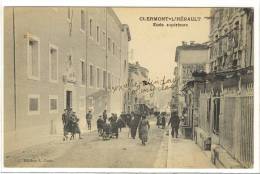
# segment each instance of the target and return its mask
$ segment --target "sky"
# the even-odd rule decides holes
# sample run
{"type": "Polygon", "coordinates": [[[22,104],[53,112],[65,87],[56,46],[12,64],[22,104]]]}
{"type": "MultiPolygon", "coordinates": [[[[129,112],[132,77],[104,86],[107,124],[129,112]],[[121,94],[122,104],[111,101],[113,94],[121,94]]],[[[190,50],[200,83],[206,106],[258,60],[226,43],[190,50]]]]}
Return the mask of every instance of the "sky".
{"type": "Polygon", "coordinates": [[[131,40],[129,44],[129,51],[133,50],[133,60],[130,59],[130,61],[138,61],[142,66],[146,67],[149,71],[149,77],[152,79],[162,79],[164,75],[167,78],[173,78],[173,71],[175,66],[176,66],[174,61],[175,55],[175,51],[176,47],[182,44],[182,41],[188,41],[186,42],[194,41],[198,43],[202,43],[208,41],[209,29],[209,20],[204,17],[209,17],[210,12],[210,8],[114,8],[114,10],[117,15],[122,23],[129,25],[131,36],[131,40]],[[182,17],[180,16],[189,17],[201,17],[201,21],[177,22],[160,22],[165,24],[170,23],[175,23],[188,24],[188,27],[154,27],[153,24],[155,22],[147,21],[141,21],[139,17],[155,17],[153,16],[160,17],[182,17]]]}

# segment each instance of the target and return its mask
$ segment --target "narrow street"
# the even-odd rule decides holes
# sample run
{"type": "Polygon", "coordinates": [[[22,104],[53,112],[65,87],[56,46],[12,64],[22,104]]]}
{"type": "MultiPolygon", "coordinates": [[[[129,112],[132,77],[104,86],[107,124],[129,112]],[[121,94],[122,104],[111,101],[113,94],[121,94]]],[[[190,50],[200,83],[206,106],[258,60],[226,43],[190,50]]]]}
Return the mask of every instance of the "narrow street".
{"type": "Polygon", "coordinates": [[[120,134],[118,139],[113,139],[105,141],[98,137],[96,131],[91,132],[84,134],[84,138],[81,140],[75,139],[75,140],[63,142],[63,141],[56,140],[49,143],[35,146],[25,149],[5,154],[5,167],[61,167],[108,168],[146,168],[150,167],[159,168],[177,168],[181,167],[202,168],[210,168],[214,167],[206,156],[194,142],[190,140],[186,140],[181,138],[176,140],[171,140],[166,134],[166,130],[158,129],[155,124],[155,121],[151,121],[151,126],[149,140],[146,146],[142,145],[138,138],[132,139],[128,137],[128,129],[124,128],[120,134]]]}

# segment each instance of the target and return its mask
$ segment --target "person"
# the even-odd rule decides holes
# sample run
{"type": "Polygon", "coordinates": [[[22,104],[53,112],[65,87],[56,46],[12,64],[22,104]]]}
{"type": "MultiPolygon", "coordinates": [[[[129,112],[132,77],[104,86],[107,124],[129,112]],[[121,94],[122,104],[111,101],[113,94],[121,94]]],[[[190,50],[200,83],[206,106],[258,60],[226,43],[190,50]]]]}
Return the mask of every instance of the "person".
{"type": "Polygon", "coordinates": [[[165,114],[163,114],[161,120],[162,125],[162,129],[165,129],[166,123],[166,119],[165,114]]]}
{"type": "Polygon", "coordinates": [[[117,124],[120,131],[121,133],[121,130],[124,126],[125,128],[125,123],[122,117],[123,117],[121,114],[117,121],[117,124]]]}
{"type": "Polygon", "coordinates": [[[131,122],[130,122],[131,136],[134,140],[135,139],[138,126],[139,120],[138,115],[134,115],[132,118],[131,122]]]}
{"type": "Polygon", "coordinates": [[[146,119],[146,115],[143,115],[141,121],[139,122],[138,129],[139,133],[139,137],[141,140],[143,145],[145,145],[145,144],[148,140],[148,130],[150,129],[150,125],[148,120],[146,119]]]}
{"type": "Polygon", "coordinates": [[[106,123],[107,117],[107,111],[105,109],[103,112],[103,119],[106,123]]]}
{"type": "Polygon", "coordinates": [[[71,129],[72,129],[71,133],[72,131],[72,135],[71,139],[75,137],[74,136],[77,132],[79,135],[79,139],[82,139],[81,134],[81,133],[78,122],[79,122],[79,118],[77,116],[75,112],[71,112],[73,113],[70,115],[71,129]]]}
{"type": "Polygon", "coordinates": [[[176,138],[178,137],[178,132],[180,120],[178,116],[178,115],[177,111],[175,111],[171,113],[171,117],[168,123],[168,127],[170,123],[171,125],[172,129],[171,133],[173,139],[174,137],[174,133],[176,138]]]}
{"type": "Polygon", "coordinates": [[[157,119],[157,123],[156,124],[158,127],[159,128],[161,124],[161,120],[162,122],[161,118],[161,114],[158,114],[157,119]]]}
{"type": "Polygon", "coordinates": [[[90,109],[89,111],[86,115],[86,119],[88,127],[88,130],[91,130],[91,126],[92,114],[90,109]]]}
{"type": "Polygon", "coordinates": [[[117,139],[119,134],[118,133],[117,116],[116,114],[112,114],[112,117],[110,119],[111,130],[114,137],[115,136],[117,139]]]}
{"type": "Polygon", "coordinates": [[[102,136],[103,131],[103,127],[104,121],[102,118],[102,116],[99,116],[98,120],[97,121],[97,128],[99,136],[102,136]]]}
{"type": "Polygon", "coordinates": [[[64,109],[64,113],[62,115],[63,131],[64,133],[63,141],[65,141],[68,137],[67,138],[68,126],[68,118],[69,114],[68,116],[68,110],[66,109],[64,109]]]}
{"type": "Polygon", "coordinates": [[[108,120],[106,120],[105,122],[104,120],[103,129],[103,140],[109,140],[111,135],[111,126],[108,120]]]}

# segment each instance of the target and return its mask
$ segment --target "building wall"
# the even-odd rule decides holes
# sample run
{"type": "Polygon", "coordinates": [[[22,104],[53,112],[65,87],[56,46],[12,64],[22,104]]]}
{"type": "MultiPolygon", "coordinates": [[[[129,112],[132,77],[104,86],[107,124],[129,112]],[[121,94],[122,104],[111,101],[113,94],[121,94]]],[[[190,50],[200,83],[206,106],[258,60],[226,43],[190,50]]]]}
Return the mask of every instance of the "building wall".
{"type": "Polygon", "coordinates": [[[15,130],[15,126],[16,122],[14,115],[15,115],[15,108],[14,110],[15,104],[15,90],[14,85],[15,87],[14,78],[14,43],[13,36],[14,38],[13,31],[13,21],[12,16],[13,10],[10,8],[6,9],[5,8],[4,18],[7,20],[4,20],[4,31],[5,35],[4,40],[4,66],[4,82],[5,80],[4,87],[4,115],[5,115],[4,120],[4,130],[7,131],[11,131],[15,130]]]}
{"type": "MultiPolygon", "coordinates": [[[[175,61],[177,62],[178,70],[177,68],[178,72],[177,73],[179,78],[178,83],[178,90],[180,94],[182,94],[181,90],[187,82],[193,79],[192,74],[194,71],[198,71],[202,70],[205,71],[208,63],[208,50],[207,45],[197,44],[192,44],[188,45],[184,44],[182,46],[178,46],[176,49],[177,54],[176,55],[175,61]]],[[[185,98],[184,96],[178,95],[178,110],[179,116],[183,116],[183,109],[186,107],[185,98]]],[[[185,118],[186,120],[190,120],[192,119],[190,118],[185,118]]],[[[188,121],[187,124],[191,125],[190,121],[188,121]]]]}
{"type": "MultiPolygon", "coordinates": [[[[29,130],[29,132],[39,132],[39,137],[41,134],[58,133],[63,132],[61,120],[61,116],[66,105],[66,91],[72,91],[72,108],[80,118],[80,126],[82,129],[85,125],[85,114],[90,108],[95,111],[94,118],[104,110],[109,107],[117,112],[121,112],[123,105],[123,100],[121,91],[115,96],[112,95],[110,90],[107,90],[107,80],[106,87],[97,87],[96,67],[100,67],[100,85],[102,86],[103,71],[108,71],[111,75],[111,80],[114,85],[120,84],[120,75],[122,71],[121,56],[127,61],[127,54],[129,37],[129,33],[122,29],[122,25],[112,9],[106,8],[68,8],[26,7],[8,8],[5,9],[5,27],[4,25],[5,39],[5,106],[5,130],[18,132],[23,136],[23,130],[29,130]],[[31,79],[27,72],[29,65],[28,59],[29,51],[29,45],[37,39],[39,54],[39,78],[31,79]],[[50,81],[50,47],[55,47],[58,56],[57,82],[50,81]],[[107,37],[100,34],[100,43],[96,39],[96,26],[100,26],[100,32],[106,32],[116,44],[117,54],[113,56],[111,52],[106,52],[107,44],[107,37]],[[28,97],[33,95],[39,97],[39,113],[28,113],[29,101],[28,97]],[[49,99],[51,97],[57,98],[57,111],[51,113],[49,99]],[[90,87],[90,65],[93,65],[93,71],[94,85],[90,87]],[[92,19],[93,31],[92,30],[93,37],[90,37],[89,22],[90,17],[92,19]],[[85,78],[82,82],[82,61],[84,62],[85,72],[83,71],[85,78]],[[15,40],[13,34],[13,29],[15,29],[15,40]],[[15,117],[16,119],[16,130],[14,129],[15,125],[15,117]],[[124,51],[122,56],[120,50],[124,51]],[[34,41],[29,42],[30,38],[34,41]],[[120,49],[121,45],[125,48],[120,49]],[[107,22],[105,17],[107,13],[107,22]],[[84,14],[85,18],[81,18],[84,14]],[[14,88],[16,83],[16,91],[14,88]],[[14,112],[16,108],[16,116],[14,112]],[[91,102],[89,97],[92,97],[91,102]],[[81,25],[85,23],[84,27],[81,25]]],[[[122,79],[127,79],[128,73],[122,73],[122,79]]],[[[9,134],[6,134],[5,138],[10,138],[9,134]]]]}
{"type": "Polygon", "coordinates": [[[253,16],[252,9],[238,8],[216,8],[211,11],[212,18],[211,22],[210,39],[212,42],[210,50],[210,63],[211,71],[217,70],[218,71],[227,69],[232,68],[234,61],[238,61],[237,62],[236,68],[242,68],[247,67],[253,65],[253,53],[252,55],[253,42],[252,38],[253,32],[253,27],[252,29],[253,23],[253,16]]]}

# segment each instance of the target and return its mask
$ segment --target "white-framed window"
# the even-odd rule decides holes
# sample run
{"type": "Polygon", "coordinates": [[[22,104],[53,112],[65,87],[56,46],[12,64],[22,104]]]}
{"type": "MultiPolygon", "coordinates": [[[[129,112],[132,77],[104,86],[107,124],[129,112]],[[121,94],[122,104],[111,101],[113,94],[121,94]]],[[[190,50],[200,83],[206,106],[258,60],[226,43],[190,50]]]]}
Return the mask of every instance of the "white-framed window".
{"type": "Polygon", "coordinates": [[[91,63],[89,66],[89,72],[90,78],[89,76],[90,82],[90,84],[89,82],[90,87],[94,87],[94,67],[91,63]]]}
{"type": "Polygon", "coordinates": [[[71,22],[72,12],[71,8],[68,8],[67,11],[67,19],[69,22],[70,20],[71,22]]]}
{"type": "Polygon", "coordinates": [[[107,73],[108,87],[108,89],[111,89],[111,74],[109,73],[107,73]]]}
{"type": "Polygon", "coordinates": [[[109,40],[107,42],[108,46],[108,50],[111,51],[111,38],[109,36],[107,40],[109,40]]]}
{"type": "Polygon", "coordinates": [[[115,55],[116,50],[116,46],[114,41],[112,44],[112,54],[115,55]]]}
{"type": "Polygon", "coordinates": [[[90,38],[93,38],[93,29],[94,23],[93,25],[93,20],[91,17],[89,20],[89,34],[90,38]]]}
{"type": "Polygon", "coordinates": [[[96,28],[96,41],[99,45],[100,41],[100,27],[98,25],[96,28]]]}
{"type": "Polygon", "coordinates": [[[34,36],[28,36],[27,45],[27,74],[29,79],[38,80],[40,80],[40,42],[39,38],[38,38],[34,36]]]}
{"type": "Polygon", "coordinates": [[[49,78],[50,82],[56,82],[57,84],[58,80],[58,47],[52,44],[49,44],[49,78]]]}
{"type": "Polygon", "coordinates": [[[102,33],[102,38],[103,42],[102,40],[103,43],[102,43],[104,50],[106,47],[106,34],[104,30],[102,33]]]}
{"type": "Polygon", "coordinates": [[[28,96],[28,115],[36,115],[40,114],[40,95],[35,94],[31,94],[29,95],[28,96]]]}
{"type": "Polygon", "coordinates": [[[81,15],[81,31],[85,31],[86,27],[85,22],[86,21],[85,18],[85,12],[83,8],[80,13],[81,15]]]}
{"type": "Polygon", "coordinates": [[[107,86],[107,74],[105,70],[103,70],[103,88],[106,88],[107,86]]]}
{"type": "Polygon", "coordinates": [[[96,71],[97,70],[96,76],[98,78],[96,80],[97,84],[97,88],[100,88],[100,68],[97,67],[96,71]]]}
{"type": "Polygon", "coordinates": [[[126,59],[125,61],[124,59],[124,73],[126,71],[127,63],[126,59]]]}
{"type": "Polygon", "coordinates": [[[81,59],[80,62],[80,70],[81,84],[84,85],[85,85],[86,81],[86,70],[85,61],[81,59]]]}
{"type": "Polygon", "coordinates": [[[58,96],[56,95],[49,95],[49,113],[58,113],[58,96]]]}

